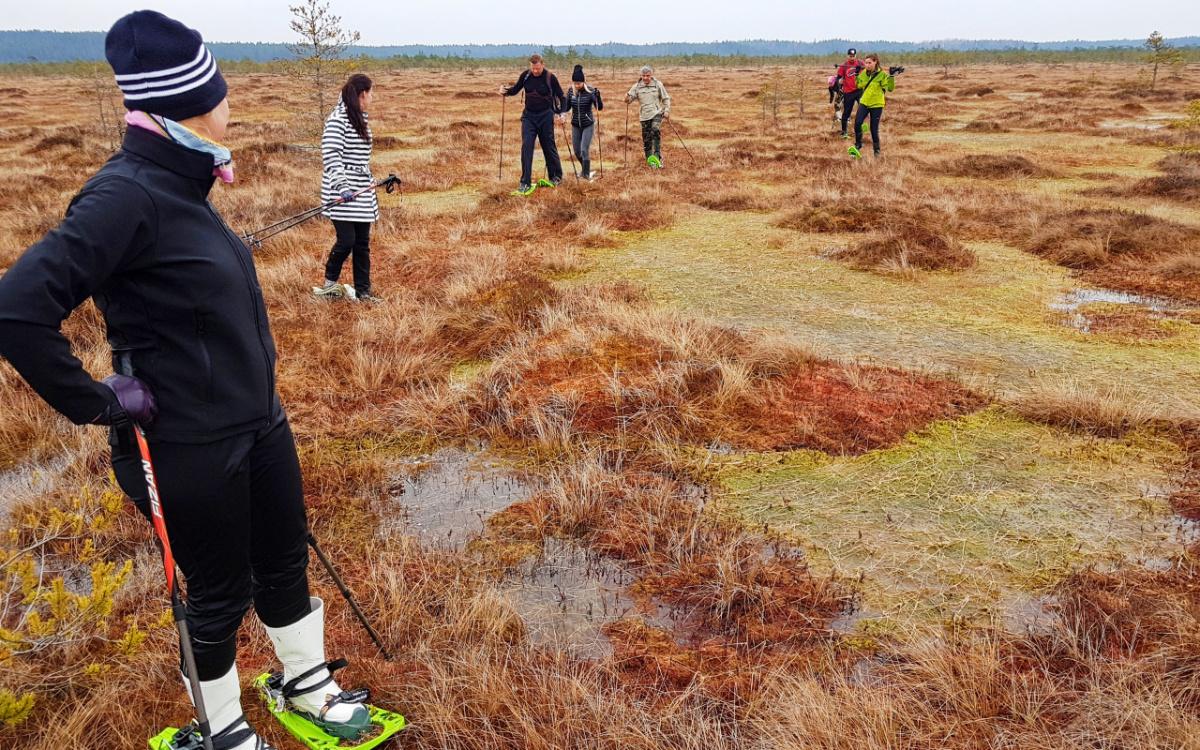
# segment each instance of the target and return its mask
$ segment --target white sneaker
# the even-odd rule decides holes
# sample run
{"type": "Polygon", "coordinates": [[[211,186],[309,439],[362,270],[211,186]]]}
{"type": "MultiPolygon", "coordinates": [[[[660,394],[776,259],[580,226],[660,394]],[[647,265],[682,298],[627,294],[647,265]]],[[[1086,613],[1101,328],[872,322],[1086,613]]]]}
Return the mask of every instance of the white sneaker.
{"type": "Polygon", "coordinates": [[[317,297],[330,299],[343,297],[344,293],[343,285],[327,280],[322,286],[315,286],[312,288],[313,292],[317,297]]]}

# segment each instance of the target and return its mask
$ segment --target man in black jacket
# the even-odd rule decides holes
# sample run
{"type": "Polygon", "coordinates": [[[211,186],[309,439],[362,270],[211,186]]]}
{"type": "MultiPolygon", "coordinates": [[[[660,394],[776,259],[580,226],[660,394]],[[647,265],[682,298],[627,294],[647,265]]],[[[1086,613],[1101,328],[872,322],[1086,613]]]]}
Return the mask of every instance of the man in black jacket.
{"type": "Polygon", "coordinates": [[[531,56],[529,69],[522,72],[515,84],[510,87],[501,87],[499,93],[503,96],[513,96],[521,92],[525,93],[524,108],[522,116],[522,173],[518,194],[527,195],[533,193],[532,174],[533,151],[535,139],[540,142],[547,169],[549,181],[540,180],[539,184],[548,187],[556,186],[561,182],[563,174],[560,158],[555,144],[554,127],[555,117],[564,110],[564,93],[556,76],[545,69],[542,56],[536,53],[531,56]]]}

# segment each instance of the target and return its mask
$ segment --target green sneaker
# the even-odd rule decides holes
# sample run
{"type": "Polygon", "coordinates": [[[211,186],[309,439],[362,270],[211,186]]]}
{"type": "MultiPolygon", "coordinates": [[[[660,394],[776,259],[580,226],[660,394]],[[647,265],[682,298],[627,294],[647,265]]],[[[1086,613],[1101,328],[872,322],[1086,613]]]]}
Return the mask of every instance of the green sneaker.
{"type": "Polygon", "coordinates": [[[556,187],[556,184],[546,178],[542,178],[537,181],[536,185],[539,187],[553,188],[556,187]]]}
{"type": "Polygon", "coordinates": [[[536,190],[536,185],[522,185],[516,190],[512,191],[511,196],[527,197],[533,194],[536,190]]]}
{"type": "Polygon", "coordinates": [[[859,149],[855,146],[850,146],[847,151],[850,156],[855,159],[861,159],[861,153],[859,149]]]}
{"type": "Polygon", "coordinates": [[[663,165],[660,157],[655,155],[651,155],[647,160],[648,165],[655,169],[661,169],[663,165]]]}

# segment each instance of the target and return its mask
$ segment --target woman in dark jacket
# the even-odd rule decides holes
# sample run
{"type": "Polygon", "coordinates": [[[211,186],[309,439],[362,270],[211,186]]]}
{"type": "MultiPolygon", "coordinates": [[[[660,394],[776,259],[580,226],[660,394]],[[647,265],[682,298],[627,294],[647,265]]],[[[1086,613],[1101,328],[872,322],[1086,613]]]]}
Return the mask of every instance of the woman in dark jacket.
{"type": "Polygon", "coordinates": [[[275,348],[251,254],[206,200],[215,178],[233,181],[231,155],[221,144],[229,118],[225,81],[199,33],[157,12],[137,11],[118,20],[106,37],[106,54],[125,97],[128,128],[122,147],[74,197],[61,224],[26,251],[0,279],[0,352],[50,405],[77,424],[109,425],[114,470],[123,489],[148,513],[149,496],[132,443],[131,422],[144,427],[151,445],[169,540],[188,585],[188,620],[204,699],[217,750],[261,750],[266,746],[242,716],[236,658],[236,631],[251,602],[265,625],[288,680],[299,678],[292,706],[337,735],[357,738],[369,725],[364,705],[330,698],[341,693],[325,666],[322,602],[308,594],[305,510],[295,443],[275,388],[275,348]],[[90,296],[103,314],[117,374],[96,382],[83,368],[60,329],[62,321],[90,296]]]}
{"type": "Polygon", "coordinates": [[[575,65],[572,77],[573,84],[567,95],[566,106],[571,118],[572,126],[573,146],[582,164],[583,178],[588,180],[592,179],[590,167],[590,147],[595,131],[596,120],[592,110],[603,111],[603,106],[600,91],[587,85],[585,81],[585,76],[581,65],[575,65]]]}

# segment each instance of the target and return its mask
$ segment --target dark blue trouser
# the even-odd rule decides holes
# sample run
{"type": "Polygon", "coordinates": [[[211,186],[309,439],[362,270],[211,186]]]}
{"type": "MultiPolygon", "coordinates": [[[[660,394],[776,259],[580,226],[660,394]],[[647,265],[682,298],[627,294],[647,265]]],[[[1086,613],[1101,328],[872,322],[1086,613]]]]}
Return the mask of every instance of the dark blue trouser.
{"type": "Polygon", "coordinates": [[[522,165],[521,185],[527,186],[532,183],[532,168],[534,144],[535,139],[540,141],[543,154],[547,166],[548,176],[551,181],[557,183],[562,179],[563,173],[560,159],[554,139],[554,113],[549,110],[543,113],[533,113],[525,112],[522,116],[522,149],[521,153],[522,165]]]}

